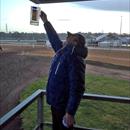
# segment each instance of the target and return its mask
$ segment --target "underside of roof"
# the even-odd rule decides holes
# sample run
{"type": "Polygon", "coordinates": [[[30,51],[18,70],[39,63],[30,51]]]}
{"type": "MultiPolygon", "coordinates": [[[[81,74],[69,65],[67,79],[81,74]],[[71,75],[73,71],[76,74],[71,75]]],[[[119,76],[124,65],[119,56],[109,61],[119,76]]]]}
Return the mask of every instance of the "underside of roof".
{"type": "Polygon", "coordinates": [[[67,2],[72,2],[85,1],[94,1],[92,0],[29,0],[37,4],[41,4],[50,3],[54,3],[67,2]]]}

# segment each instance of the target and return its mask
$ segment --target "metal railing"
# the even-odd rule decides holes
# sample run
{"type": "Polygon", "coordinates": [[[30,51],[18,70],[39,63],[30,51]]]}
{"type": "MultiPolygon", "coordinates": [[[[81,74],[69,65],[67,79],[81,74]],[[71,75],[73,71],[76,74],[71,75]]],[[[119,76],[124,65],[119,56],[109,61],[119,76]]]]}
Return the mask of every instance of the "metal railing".
{"type": "MultiPolygon", "coordinates": [[[[37,99],[38,103],[37,101],[37,127],[36,125],[35,130],[44,130],[44,125],[52,125],[49,123],[45,123],[44,120],[43,110],[44,106],[44,95],[46,95],[46,91],[44,90],[39,89],[26,99],[10,111],[6,114],[0,119],[0,129],[4,127],[14,118],[18,115],[22,113],[23,111],[24,110],[32,103],[37,99]]],[[[130,104],[130,98],[128,97],[111,96],[104,95],[90,94],[86,93],[83,95],[83,99],[95,100],[108,101],[112,102],[123,103],[130,104]]],[[[86,128],[78,126],[75,126],[75,130],[95,130],[91,128],[86,128]]]]}
{"type": "Polygon", "coordinates": [[[22,102],[14,108],[11,110],[0,119],[0,128],[1,128],[5,127],[8,123],[18,115],[22,113],[27,107],[37,99],[38,103],[37,101],[37,109],[38,107],[37,112],[37,123],[38,125],[36,129],[42,130],[43,128],[43,115],[42,117],[43,113],[43,106],[44,96],[46,92],[44,91],[46,90],[39,90],[41,89],[38,90],[32,94],[32,95],[27,98],[22,102]]]}

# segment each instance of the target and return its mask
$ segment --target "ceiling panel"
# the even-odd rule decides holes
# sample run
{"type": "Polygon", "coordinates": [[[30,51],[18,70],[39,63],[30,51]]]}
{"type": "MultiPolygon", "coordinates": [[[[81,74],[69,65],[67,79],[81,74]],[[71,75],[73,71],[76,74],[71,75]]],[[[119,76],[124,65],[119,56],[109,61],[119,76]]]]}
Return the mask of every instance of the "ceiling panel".
{"type": "Polygon", "coordinates": [[[55,3],[66,2],[71,2],[84,1],[94,1],[92,0],[29,0],[37,4],[51,3],[55,3]]]}

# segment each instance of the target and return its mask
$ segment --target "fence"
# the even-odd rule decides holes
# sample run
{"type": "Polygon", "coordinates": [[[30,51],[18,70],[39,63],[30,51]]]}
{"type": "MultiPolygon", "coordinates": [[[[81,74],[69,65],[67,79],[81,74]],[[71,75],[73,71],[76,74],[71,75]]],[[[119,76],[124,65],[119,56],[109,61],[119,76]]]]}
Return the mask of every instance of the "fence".
{"type": "MultiPolygon", "coordinates": [[[[22,113],[23,111],[24,110],[32,103],[37,99],[37,126],[33,129],[36,130],[44,130],[44,125],[49,125],[50,127],[51,123],[47,122],[44,121],[44,116],[43,112],[44,106],[44,96],[46,95],[46,91],[44,90],[39,89],[26,99],[10,111],[6,114],[0,119],[0,129],[4,127],[12,120],[18,115],[22,113]]],[[[126,97],[112,96],[103,95],[91,94],[86,93],[83,95],[83,99],[96,100],[107,101],[121,103],[130,104],[130,98],[126,97]]],[[[94,128],[86,128],[78,126],[74,126],[74,129],[77,130],[97,130],[94,128]]]]}

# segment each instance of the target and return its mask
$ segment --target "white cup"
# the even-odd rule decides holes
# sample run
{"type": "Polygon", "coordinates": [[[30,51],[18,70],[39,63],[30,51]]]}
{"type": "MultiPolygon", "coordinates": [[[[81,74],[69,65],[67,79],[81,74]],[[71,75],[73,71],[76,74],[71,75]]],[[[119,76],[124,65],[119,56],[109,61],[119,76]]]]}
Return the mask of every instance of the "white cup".
{"type": "Polygon", "coordinates": [[[62,122],[65,127],[68,128],[69,128],[66,122],[66,120],[64,116],[62,122]]]}
{"type": "Polygon", "coordinates": [[[31,6],[30,20],[30,24],[33,25],[38,26],[39,25],[40,11],[41,10],[40,7],[31,6]]]}

